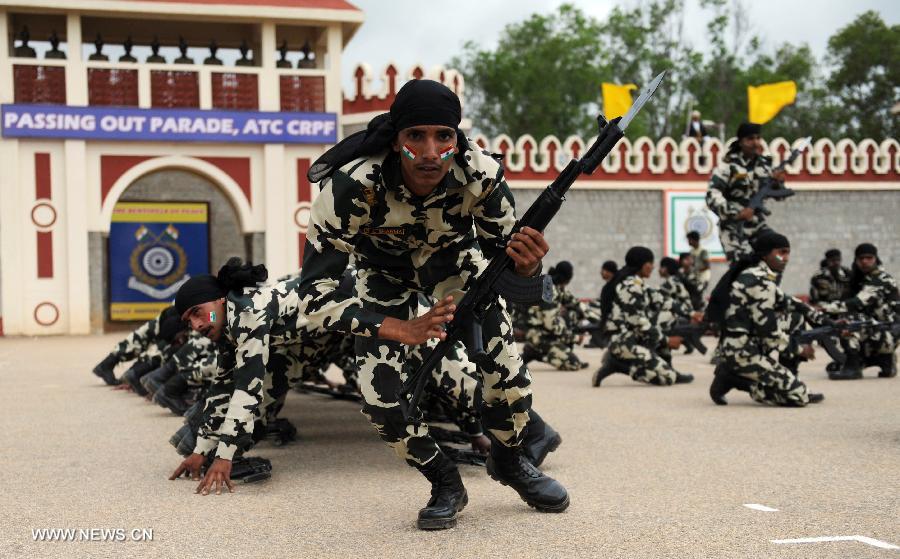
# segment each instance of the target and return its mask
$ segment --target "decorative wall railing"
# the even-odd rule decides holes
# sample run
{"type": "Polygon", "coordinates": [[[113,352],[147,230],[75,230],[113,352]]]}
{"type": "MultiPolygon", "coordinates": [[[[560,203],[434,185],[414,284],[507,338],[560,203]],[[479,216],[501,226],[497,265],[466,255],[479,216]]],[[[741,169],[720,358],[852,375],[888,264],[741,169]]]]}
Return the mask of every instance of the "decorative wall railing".
{"type": "MultiPolygon", "coordinates": [[[[257,67],[229,67],[202,65],[90,61],[83,63],[87,73],[86,83],[88,104],[94,106],[120,106],[133,107],[259,110],[262,84],[260,76],[264,69],[257,67]]],[[[66,96],[66,75],[75,70],[67,60],[42,60],[22,58],[13,60],[13,76],[14,102],[19,103],[41,103],[64,104],[71,101],[66,96]]],[[[279,80],[279,106],[282,111],[326,112],[326,71],[317,69],[279,69],[274,70],[279,80]]]]}
{"type": "Polygon", "coordinates": [[[464,103],[464,81],[462,76],[458,71],[437,66],[433,67],[429,70],[420,65],[413,66],[407,73],[401,74],[396,64],[390,63],[377,75],[373,74],[371,67],[367,64],[361,63],[356,65],[353,73],[354,81],[353,89],[349,94],[345,92],[343,103],[343,114],[348,114],[372,112],[387,112],[397,92],[406,81],[425,78],[439,81],[447,86],[457,94],[464,103]]]}
{"type": "MultiPolygon", "coordinates": [[[[720,162],[731,140],[724,144],[717,139],[709,139],[701,145],[693,138],[678,140],[667,137],[654,141],[646,136],[632,140],[626,137],[622,139],[616,148],[591,177],[581,180],[664,181],[706,181],[712,171],[720,162]]],[[[900,181],[900,144],[895,138],[877,142],[868,138],[858,142],[847,139],[834,140],[823,138],[815,141],[801,157],[785,170],[792,180],[806,181],[900,181]]],[[[563,140],[550,136],[539,141],[527,135],[514,140],[506,135],[489,138],[477,134],[474,138],[479,145],[493,152],[503,154],[507,179],[522,181],[551,181],[573,157],[577,157],[594,139],[585,140],[573,136],[563,140]]],[[[794,143],[782,138],[775,138],[768,141],[767,151],[778,165],[789,153],[794,143]]]]}

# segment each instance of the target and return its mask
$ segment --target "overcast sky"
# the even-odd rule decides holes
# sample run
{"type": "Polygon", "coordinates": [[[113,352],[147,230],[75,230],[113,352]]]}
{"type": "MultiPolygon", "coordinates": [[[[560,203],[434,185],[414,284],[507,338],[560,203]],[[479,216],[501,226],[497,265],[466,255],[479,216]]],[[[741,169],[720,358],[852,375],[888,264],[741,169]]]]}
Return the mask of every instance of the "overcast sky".
{"type": "MultiPolygon", "coordinates": [[[[564,1],[560,0],[349,0],[364,11],[366,20],[345,50],[343,70],[345,89],[352,84],[352,70],[358,62],[367,62],[375,72],[380,72],[388,62],[396,62],[404,73],[415,63],[422,63],[426,68],[445,63],[460,52],[464,41],[472,40],[486,47],[495,47],[499,34],[505,25],[524,20],[534,12],[551,13],[564,1]]],[[[825,52],[828,37],[867,10],[876,10],[889,25],[900,23],[900,0],[748,0],[752,27],[770,48],[783,42],[808,43],[818,57],[825,52]]],[[[697,49],[707,45],[704,38],[706,18],[702,16],[698,0],[687,0],[686,36],[697,49]]],[[[615,5],[634,6],[637,0],[569,0],[587,13],[599,19],[604,19],[615,5]]]]}

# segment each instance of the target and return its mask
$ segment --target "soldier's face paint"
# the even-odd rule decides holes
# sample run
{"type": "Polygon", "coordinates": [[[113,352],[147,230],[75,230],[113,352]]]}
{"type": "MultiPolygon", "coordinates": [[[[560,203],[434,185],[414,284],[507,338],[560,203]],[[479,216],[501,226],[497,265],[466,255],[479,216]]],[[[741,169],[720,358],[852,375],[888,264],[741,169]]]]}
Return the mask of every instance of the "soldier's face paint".
{"type": "Polygon", "coordinates": [[[790,259],[790,248],[778,248],[780,249],[775,249],[766,256],[764,260],[769,267],[774,271],[780,273],[784,271],[790,259]]]}
{"type": "Polygon", "coordinates": [[[225,314],[224,303],[224,299],[220,299],[203,303],[192,307],[186,311],[182,319],[189,324],[191,329],[205,336],[213,341],[217,341],[221,336],[224,326],[224,318],[225,314]]]}
{"type": "Polygon", "coordinates": [[[400,131],[394,145],[394,150],[405,155],[401,160],[401,170],[405,186],[413,193],[420,196],[427,195],[436,188],[448,171],[453,160],[452,156],[456,153],[456,131],[450,127],[435,125],[423,125],[407,128],[400,131]],[[407,152],[411,152],[415,156],[411,159],[407,152]]]}

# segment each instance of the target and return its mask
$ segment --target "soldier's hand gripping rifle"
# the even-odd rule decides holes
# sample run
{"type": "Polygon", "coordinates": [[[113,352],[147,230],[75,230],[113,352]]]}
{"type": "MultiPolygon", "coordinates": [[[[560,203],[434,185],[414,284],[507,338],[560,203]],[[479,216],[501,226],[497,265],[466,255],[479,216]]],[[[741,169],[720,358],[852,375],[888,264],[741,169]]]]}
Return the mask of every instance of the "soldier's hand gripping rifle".
{"type": "MultiPolygon", "coordinates": [[[[496,311],[498,295],[513,303],[534,303],[542,299],[549,303],[553,295],[549,277],[523,278],[515,273],[513,261],[504,251],[492,259],[485,270],[468,287],[454,314],[454,319],[445,325],[446,335],[424,359],[420,367],[409,375],[399,391],[399,404],[405,417],[409,418],[417,409],[431,371],[438,367],[445,354],[459,341],[464,342],[470,360],[479,365],[490,359],[483,346],[482,324],[488,313],[496,311]]],[[[570,161],[557,178],[546,188],[514,226],[511,235],[526,226],[542,232],[559,210],[567,191],[580,175],[591,175],[624,135],[624,131],[656,89],[664,76],[662,71],[640,95],[626,114],[607,122],[602,116],[598,117],[599,133],[593,144],[585,151],[580,159],[570,161]]],[[[509,241],[506,237],[503,247],[509,241]]]]}
{"type": "MultiPolygon", "coordinates": [[[[783,200],[794,195],[796,191],[782,186],[779,181],[771,177],[767,177],[761,181],[760,189],[751,198],[748,207],[753,208],[756,214],[770,215],[770,211],[764,206],[767,199],[783,200]]],[[[788,157],[778,166],[772,170],[772,174],[776,174],[784,170],[787,166],[791,164],[807,149],[811,142],[811,137],[808,136],[801,141],[797,148],[793,149],[788,157]]]]}
{"type": "Polygon", "coordinates": [[[838,321],[823,326],[810,329],[796,333],[791,336],[793,342],[799,345],[809,345],[815,341],[823,348],[832,360],[842,365],[846,362],[846,356],[836,342],[837,338],[845,332],[855,332],[863,330],[885,331],[895,329],[898,323],[891,323],[868,320],[858,320],[856,321],[838,321]]]}

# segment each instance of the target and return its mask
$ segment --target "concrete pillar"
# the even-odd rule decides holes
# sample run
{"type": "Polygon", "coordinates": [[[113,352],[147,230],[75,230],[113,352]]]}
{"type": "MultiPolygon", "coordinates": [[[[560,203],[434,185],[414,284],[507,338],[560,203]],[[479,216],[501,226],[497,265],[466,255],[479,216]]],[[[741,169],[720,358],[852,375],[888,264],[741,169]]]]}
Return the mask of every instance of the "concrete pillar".
{"type": "Polygon", "coordinates": [[[287,248],[290,244],[285,242],[290,230],[287,223],[291,209],[294,205],[289,202],[285,180],[285,150],[282,144],[267,144],[264,148],[264,182],[265,244],[266,263],[270,277],[274,278],[297,269],[289,259],[287,248]]]}
{"type": "Polygon", "coordinates": [[[259,106],[262,111],[280,111],[279,80],[276,71],[276,26],[274,22],[269,21],[261,24],[260,54],[261,60],[261,67],[258,81],[259,87],[259,106]]]}
{"type": "Polygon", "coordinates": [[[90,280],[89,273],[90,259],[88,229],[88,185],[86,169],[86,142],[81,140],[66,140],[64,144],[65,158],[65,200],[66,228],[58,233],[59,242],[65,242],[68,283],[68,334],[90,334],[90,280]]]}
{"type": "Polygon", "coordinates": [[[22,334],[25,315],[22,286],[25,285],[25,272],[23,258],[22,234],[24,213],[22,209],[22,194],[19,185],[19,142],[15,140],[0,141],[0,168],[5,169],[0,175],[0,273],[3,277],[0,281],[0,297],[2,297],[3,329],[5,334],[22,334]]]}
{"type": "Polygon", "coordinates": [[[66,100],[68,106],[88,106],[88,101],[86,68],[82,56],[82,38],[80,20],[80,14],[67,14],[67,22],[66,41],[68,49],[68,57],[66,61],[66,100]]]}

